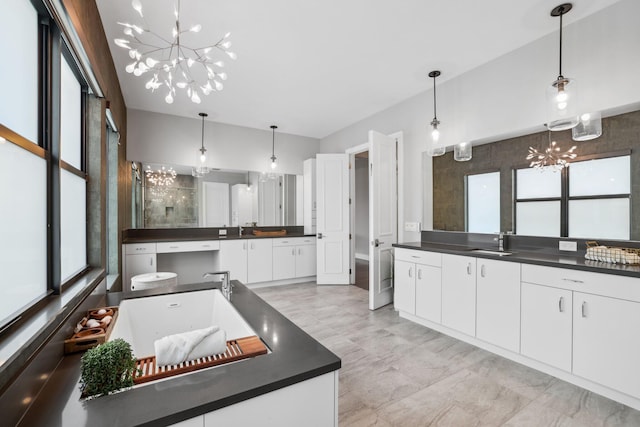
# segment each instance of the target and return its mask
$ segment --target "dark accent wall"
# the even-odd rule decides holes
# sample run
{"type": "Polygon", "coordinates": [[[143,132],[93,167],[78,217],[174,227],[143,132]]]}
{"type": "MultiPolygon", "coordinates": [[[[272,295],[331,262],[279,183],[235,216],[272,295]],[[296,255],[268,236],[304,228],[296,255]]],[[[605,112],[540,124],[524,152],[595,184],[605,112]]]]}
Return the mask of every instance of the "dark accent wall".
{"type": "MultiPolygon", "coordinates": [[[[433,230],[465,231],[465,214],[464,179],[466,175],[495,171],[501,171],[501,215],[500,222],[502,231],[513,230],[513,198],[512,169],[526,167],[528,163],[525,158],[530,146],[542,151],[548,144],[548,131],[542,132],[473,147],[473,159],[467,162],[455,162],[451,151],[442,156],[433,158],[433,230]]],[[[640,218],[637,214],[640,210],[640,134],[640,110],[603,119],[603,135],[591,141],[579,142],[571,140],[571,130],[552,133],[552,137],[564,151],[576,144],[577,161],[591,155],[631,150],[632,210],[632,221],[631,240],[640,240],[640,218]]]]}

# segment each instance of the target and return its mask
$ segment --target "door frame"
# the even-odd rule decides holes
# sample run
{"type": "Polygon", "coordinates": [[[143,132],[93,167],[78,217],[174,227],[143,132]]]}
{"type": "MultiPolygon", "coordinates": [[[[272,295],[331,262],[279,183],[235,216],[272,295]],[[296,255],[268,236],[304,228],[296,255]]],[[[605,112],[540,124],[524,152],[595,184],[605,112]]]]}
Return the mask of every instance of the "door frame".
{"type": "MultiPolygon", "coordinates": [[[[404,158],[403,135],[402,130],[386,135],[392,138],[395,138],[397,142],[397,196],[397,229],[398,243],[404,243],[404,237],[402,232],[404,221],[404,158]]],[[[352,203],[350,206],[350,230],[353,232],[355,224],[355,211],[353,203],[355,195],[355,155],[370,150],[370,142],[366,142],[346,149],[345,153],[349,155],[350,170],[349,171],[350,177],[349,196],[352,203]]],[[[351,271],[350,278],[350,284],[355,284],[355,238],[350,239],[350,267],[351,271]]],[[[369,243],[372,236],[369,236],[369,243]]]]}

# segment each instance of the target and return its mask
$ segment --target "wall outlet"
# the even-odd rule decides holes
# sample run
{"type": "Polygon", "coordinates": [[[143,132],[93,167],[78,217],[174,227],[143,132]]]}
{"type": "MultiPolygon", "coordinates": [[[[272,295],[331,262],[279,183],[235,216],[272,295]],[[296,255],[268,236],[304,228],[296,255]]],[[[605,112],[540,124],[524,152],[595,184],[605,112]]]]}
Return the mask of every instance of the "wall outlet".
{"type": "Polygon", "coordinates": [[[225,229],[220,229],[219,232],[219,236],[226,236],[227,234],[227,230],[225,229]]]}
{"type": "Polygon", "coordinates": [[[419,231],[420,227],[420,223],[418,222],[405,222],[404,229],[406,231],[419,231]]]}
{"type": "Polygon", "coordinates": [[[577,242],[575,241],[559,241],[559,250],[564,251],[577,251],[577,242]]]}

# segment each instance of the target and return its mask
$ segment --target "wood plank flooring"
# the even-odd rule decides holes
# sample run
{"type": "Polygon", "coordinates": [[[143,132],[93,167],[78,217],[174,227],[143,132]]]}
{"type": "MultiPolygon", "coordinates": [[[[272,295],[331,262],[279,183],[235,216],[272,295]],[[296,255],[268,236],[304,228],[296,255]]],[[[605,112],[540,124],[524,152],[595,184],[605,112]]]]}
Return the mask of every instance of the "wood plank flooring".
{"type": "Polygon", "coordinates": [[[368,293],[355,286],[318,286],[314,283],[255,289],[256,293],[332,351],[342,358],[339,387],[339,426],[525,426],[581,426],[640,426],[640,412],[570,384],[419,325],[400,318],[390,305],[371,313],[367,307],[368,293]]]}

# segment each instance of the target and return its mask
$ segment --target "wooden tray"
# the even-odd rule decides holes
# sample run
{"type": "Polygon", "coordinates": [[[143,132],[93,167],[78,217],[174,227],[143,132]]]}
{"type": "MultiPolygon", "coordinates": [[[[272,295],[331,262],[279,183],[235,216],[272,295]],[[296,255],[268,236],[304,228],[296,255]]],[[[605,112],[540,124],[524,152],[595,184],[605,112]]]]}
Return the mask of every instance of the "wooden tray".
{"type": "Polygon", "coordinates": [[[267,231],[257,230],[253,230],[253,234],[256,236],[265,236],[263,237],[270,236],[285,236],[287,232],[287,231],[283,229],[284,230],[267,231]]]}
{"type": "MultiPolygon", "coordinates": [[[[113,314],[112,319],[106,329],[98,328],[84,328],[80,331],[64,342],[64,353],[69,354],[87,350],[107,341],[113,328],[118,316],[118,306],[113,306],[109,307],[101,307],[108,310],[113,310],[113,314]]],[[[99,310],[99,308],[87,311],[86,318],[90,319],[90,312],[99,310]]]]}
{"type": "Polygon", "coordinates": [[[155,356],[146,357],[137,360],[136,365],[137,372],[134,378],[134,384],[140,384],[189,372],[253,357],[267,353],[267,348],[257,335],[227,341],[227,348],[225,352],[220,354],[209,356],[175,365],[157,366],[155,356]]]}

